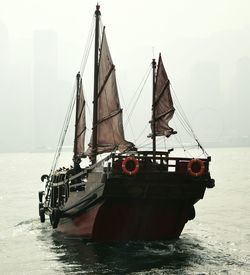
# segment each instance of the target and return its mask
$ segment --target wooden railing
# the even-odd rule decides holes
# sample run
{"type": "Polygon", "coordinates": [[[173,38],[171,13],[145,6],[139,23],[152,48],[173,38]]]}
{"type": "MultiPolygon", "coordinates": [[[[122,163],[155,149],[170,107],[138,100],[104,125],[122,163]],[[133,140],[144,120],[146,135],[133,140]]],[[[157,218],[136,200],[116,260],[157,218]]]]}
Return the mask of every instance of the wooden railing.
{"type": "MultiPolygon", "coordinates": [[[[155,155],[155,164],[154,161],[153,151],[138,151],[130,154],[139,160],[140,170],[148,170],[146,169],[155,170],[159,170],[168,172],[187,173],[187,166],[189,162],[192,158],[180,157],[169,157],[170,150],[166,152],[157,151],[155,155]]],[[[113,172],[121,172],[122,161],[129,155],[127,154],[113,154],[112,157],[112,165],[111,165],[113,172]]],[[[206,158],[201,158],[205,165],[207,172],[209,167],[210,157],[206,158]]]]}

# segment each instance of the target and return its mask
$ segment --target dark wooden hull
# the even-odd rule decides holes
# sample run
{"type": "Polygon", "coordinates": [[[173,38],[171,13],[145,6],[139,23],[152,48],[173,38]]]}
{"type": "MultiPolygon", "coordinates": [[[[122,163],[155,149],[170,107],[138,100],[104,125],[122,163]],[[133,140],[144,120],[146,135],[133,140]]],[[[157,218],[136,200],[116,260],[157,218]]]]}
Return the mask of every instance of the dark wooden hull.
{"type": "Polygon", "coordinates": [[[184,203],[180,201],[175,201],[169,202],[154,200],[125,200],[127,199],[118,200],[109,199],[98,203],[87,210],[75,216],[63,218],[60,221],[57,230],[67,235],[84,237],[96,241],[119,240],[119,241],[134,240],[162,240],[178,238],[182,231],[185,224],[193,213],[193,205],[184,203]]]}
{"type": "Polygon", "coordinates": [[[65,212],[59,222],[57,230],[67,235],[78,236],[96,241],[119,240],[162,240],[178,238],[188,220],[194,218],[194,209],[193,205],[200,199],[202,199],[206,188],[203,181],[198,180],[191,178],[174,174],[150,173],[145,177],[138,175],[134,177],[116,176],[112,175],[105,180],[105,184],[91,192],[98,195],[93,196],[93,200],[78,206],[70,213],[65,212]]]}
{"type": "MultiPolygon", "coordinates": [[[[205,191],[207,187],[213,187],[213,181],[208,170],[208,162],[206,162],[206,172],[201,176],[195,177],[187,173],[187,164],[190,159],[175,159],[174,171],[169,171],[170,164],[162,165],[143,165],[143,159],[140,159],[140,172],[132,176],[123,173],[119,160],[114,159],[114,163],[110,167],[106,168],[98,166],[88,172],[86,184],[80,179],[86,174],[78,174],[72,177],[68,183],[69,187],[69,194],[66,202],[60,209],[60,217],[56,221],[52,222],[52,226],[65,235],[74,236],[85,238],[95,241],[102,241],[117,240],[121,241],[134,240],[161,240],[174,239],[179,237],[187,221],[193,219],[195,216],[194,204],[198,201],[203,198],[205,191]],[[84,183],[84,188],[77,189],[78,183],[84,183]]],[[[58,187],[55,187],[55,194],[60,193],[58,187]]],[[[63,191],[67,190],[62,184],[63,191]]]]}

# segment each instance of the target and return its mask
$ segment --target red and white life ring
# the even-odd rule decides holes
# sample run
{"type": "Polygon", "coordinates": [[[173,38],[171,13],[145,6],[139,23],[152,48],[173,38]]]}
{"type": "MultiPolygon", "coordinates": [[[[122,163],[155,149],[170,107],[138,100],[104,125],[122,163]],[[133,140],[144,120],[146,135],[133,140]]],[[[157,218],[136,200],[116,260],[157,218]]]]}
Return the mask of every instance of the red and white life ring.
{"type": "Polygon", "coordinates": [[[188,173],[192,176],[195,177],[199,177],[203,175],[205,171],[205,166],[204,162],[200,159],[193,158],[195,159],[190,160],[187,166],[188,173]],[[193,171],[193,166],[194,164],[198,164],[199,166],[198,170],[193,171]]]}
{"type": "Polygon", "coordinates": [[[126,174],[132,176],[130,175],[134,175],[138,173],[139,171],[139,160],[132,156],[128,156],[130,157],[126,157],[122,162],[122,171],[126,174]],[[129,170],[127,166],[128,162],[132,162],[134,163],[133,167],[134,166],[132,170],[129,170]]]}

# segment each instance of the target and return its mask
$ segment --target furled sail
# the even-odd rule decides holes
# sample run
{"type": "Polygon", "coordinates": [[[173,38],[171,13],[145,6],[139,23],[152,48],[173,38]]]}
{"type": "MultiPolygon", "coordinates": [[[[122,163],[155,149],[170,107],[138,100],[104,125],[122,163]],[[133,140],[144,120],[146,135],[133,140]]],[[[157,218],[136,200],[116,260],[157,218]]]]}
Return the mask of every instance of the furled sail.
{"type": "MultiPolygon", "coordinates": [[[[120,106],[115,73],[115,67],[112,61],[104,29],[103,31],[99,62],[98,81],[97,111],[97,154],[106,152],[110,152],[114,150],[118,150],[122,152],[133,146],[133,144],[125,140],[123,127],[122,116],[122,110],[120,106]]],[[[91,156],[92,148],[92,143],[91,141],[87,154],[91,156]]]]}
{"type": "MultiPolygon", "coordinates": [[[[169,122],[172,118],[174,114],[175,109],[174,108],[170,90],[170,82],[169,80],[162,61],[161,55],[159,55],[158,65],[155,83],[155,97],[154,101],[155,117],[155,136],[164,136],[168,137],[171,135],[176,133],[168,124],[169,122]]],[[[151,125],[152,133],[154,133],[153,128],[153,124],[151,120],[151,125]]]]}
{"type": "Polygon", "coordinates": [[[84,156],[84,152],[85,134],[86,129],[85,108],[85,101],[83,91],[82,83],[82,79],[79,73],[78,72],[77,79],[77,84],[76,105],[76,112],[75,129],[75,133],[74,154],[74,160],[76,160],[84,156]]]}

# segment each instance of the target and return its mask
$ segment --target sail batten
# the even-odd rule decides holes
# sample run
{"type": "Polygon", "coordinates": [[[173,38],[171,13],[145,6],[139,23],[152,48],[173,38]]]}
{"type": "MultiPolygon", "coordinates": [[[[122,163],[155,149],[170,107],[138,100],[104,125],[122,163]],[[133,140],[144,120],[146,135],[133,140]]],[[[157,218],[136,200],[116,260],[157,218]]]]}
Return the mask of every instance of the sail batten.
{"type": "Polygon", "coordinates": [[[111,113],[106,117],[104,117],[96,122],[98,123],[96,124],[99,124],[106,120],[107,120],[117,115],[122,112],[122,109],[118,109],[120,110],[117,110],[111,113]]]}
{"type": "Polygon", "coordinates": [[[92,136],[87,153],[90,157],[93,156],[93,152],[98,154],[106,152],[110,152],[115,150],[124,151],[129,148],[133,146],[133,144],[125,140],[123,127],[122,114],[122,110],[120,106],[118,91],[117,87],[115,71],[115,67],[112,61],[111,55],[109,50],[104,27],[103,32],[98,71],[98,93],[95,99],[97,106],[97,118],[95,127],[97,128],[97,139],[96,150],[93,150],[92,145],[92,136]]]}
{"type": "Polygon", "coordinates": [[[105,78],[101,88],[100,89],[98,94],[97,97],[99,97],[104,90],[105,87],[107,82],[108,81],[110,76],[111,76],[111,74],[115,68],[115,67],[113,64],[112,66],[107,74],[107,76],[105,78]]]}
{"type": "Polygon", "coordinates": [[[162,61],[161,54],[159,56],[157,71],[155,82],[155,96],[153,104],[153,109],[154,115],[151,121],[150,120],[152,133],[148,136],[152,137],[155,133],[155,136],[164,136],[168,137],[176,133],[172,128],[168,125],[174,114],[175,110],[170,90],[170,83],[162,61]],[[154,118],[154,123],[152,122],[154,118]]]}

